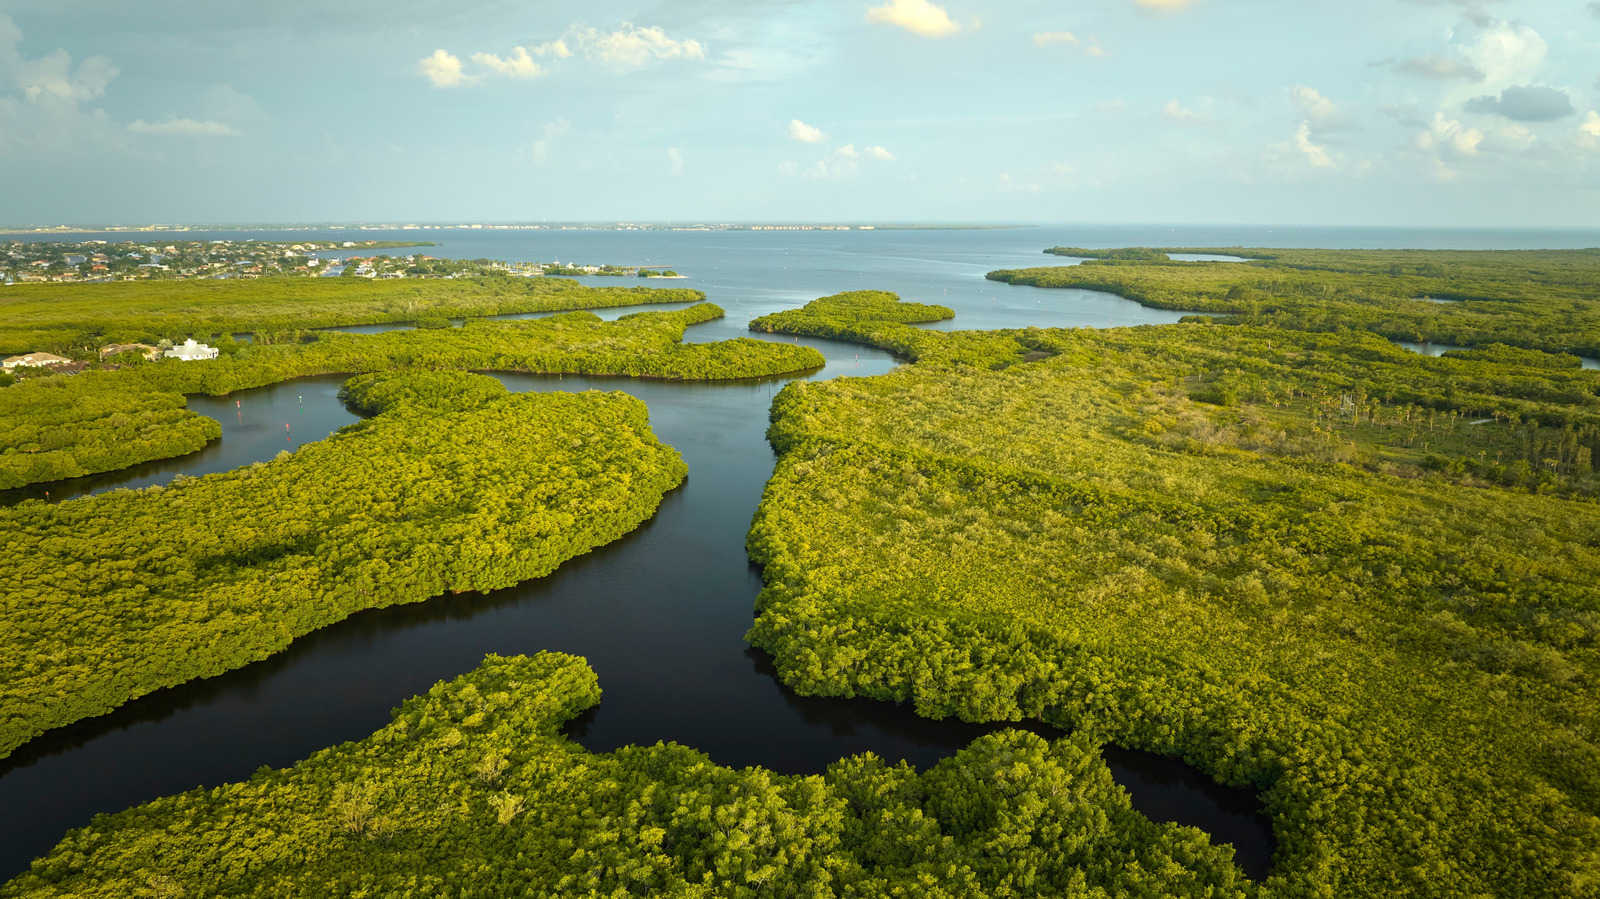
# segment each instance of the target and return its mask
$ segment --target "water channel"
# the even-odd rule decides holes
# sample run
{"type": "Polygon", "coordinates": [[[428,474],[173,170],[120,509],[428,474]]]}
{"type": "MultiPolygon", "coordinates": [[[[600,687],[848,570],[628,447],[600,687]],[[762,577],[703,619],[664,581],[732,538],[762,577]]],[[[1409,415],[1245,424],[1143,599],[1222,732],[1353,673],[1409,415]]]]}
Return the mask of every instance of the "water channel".
{"type": "MultiPolygon", "coordinates": [[[[500,374],[512,391],[623,390],[649,404],[653,431],[683,454],[691,474],[643,527],[610,545],[567,563],[549,577],[488,594],[464,594],[360,613],[297,641],[284,653],[230,673],[151,694],[107,715],[49,732],[0,762],[0,878],[12,876],[89,818],[191,788],[242,780],[262,765],[287,766],[324,747],[364,737],[388,722],[390,710],[406,698],[475,667],[486,653],[515,654],[550,649],[583,655],[600,675],[604,701],[569,727],[569,736],[595,752],[665,740],[693,746],[725,766],[759,765],[783,773],[818,773],[837,758],[866,751],[925,768],[996,727],[918,718],[908,706],[873,701],[801,698],[775,680],[769,658],[744,644],[761,575],[744,553],[745,532],[776,458],[764,436],[771,399],[787,378],[712,383],[500,374]]],[[[225,437],[200,453],[134,470],[52,484],[52,499],[227,469],[270,457],[356,419],[336,398],[340,375],[297,380],[219,398],[191,397],[189,406],[222,422],[225,437]]],[[[1107,747],[1106,758],[1138,809],[1153,818],[1194,825],[1235,846],[1241,867],[1257,879],[1266,875],[1275,841],[1251,793],[1227,788],[1173,759],[1107,747]]],[[[879,350],[833,342],[801,339],[825,353],[830,364],[811,378],[880,374],[896,363],[879,350]]],[[[745,333],[741,320],[692,327],[686,339],[707,341],[745,333]]],[[[1132,315],[1130,302],[1098,296],[1085,317],[1132,315]]],[[[1022,317],[1036,302],[1019,292],[995,318],[1022,317]]]]}

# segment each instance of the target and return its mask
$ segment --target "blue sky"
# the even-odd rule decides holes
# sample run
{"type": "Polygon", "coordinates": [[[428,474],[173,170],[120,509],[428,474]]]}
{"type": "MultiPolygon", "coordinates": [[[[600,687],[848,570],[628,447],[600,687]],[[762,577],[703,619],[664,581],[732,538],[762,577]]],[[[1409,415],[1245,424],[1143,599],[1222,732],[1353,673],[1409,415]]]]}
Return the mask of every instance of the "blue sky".
{"type": "Polygon", "coordinates": [[[100,222],[686,220],[1177,222],[1598,227],[1600,214],[1600,0],[1354,0],[1308,3],[1261,0],[734,2],[719,0],[566,3],[499,0],[279,0],[255,5],[183,0],[0,0],[0,223],[100,222]]]}

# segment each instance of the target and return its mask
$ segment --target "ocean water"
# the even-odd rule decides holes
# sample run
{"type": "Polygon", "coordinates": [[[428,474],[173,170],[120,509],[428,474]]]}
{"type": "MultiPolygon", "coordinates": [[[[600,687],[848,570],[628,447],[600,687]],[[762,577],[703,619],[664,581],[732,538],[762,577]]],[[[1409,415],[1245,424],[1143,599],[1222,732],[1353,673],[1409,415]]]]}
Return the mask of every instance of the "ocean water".
{"type": "MultiPolygon", "coordinates": [[[[1256,226],[1066,225],[975,229],[835,231],[413,230],[305,229],[289,231],[198,231],[151,234],[110,233],[73,235],[71,239],[142,240],[157,243],[174,240],[428,240],[439,246],[412,250],[378,251],[398,255],[421,253],[438,257],[673,268],[686,279],[645,282],[631,278],[584,277],[577,280],[600,285],[698,288],[728,312],[726,326],[697,339],[721,339],[743,329],[749,319],[841,291],[869,289],[895,292],[907,300],[948,305],[958,313],[945,328],[1124,325],[1176,321],[1177,317],[1085,291],[1043,291],[986,281],[983,275],[995,269],[1074,264],[1072,260],[1043,254],[1049,246],[1118,247],[1125,246],[1476,249],[1563,249],[1600,247],[1600,230],[1478,230],[1256,226]]],[[[21,240],[55,239],[29,235],[21,240]]],[[[373,252],[357,249],[339,255],[373,252]]]]}

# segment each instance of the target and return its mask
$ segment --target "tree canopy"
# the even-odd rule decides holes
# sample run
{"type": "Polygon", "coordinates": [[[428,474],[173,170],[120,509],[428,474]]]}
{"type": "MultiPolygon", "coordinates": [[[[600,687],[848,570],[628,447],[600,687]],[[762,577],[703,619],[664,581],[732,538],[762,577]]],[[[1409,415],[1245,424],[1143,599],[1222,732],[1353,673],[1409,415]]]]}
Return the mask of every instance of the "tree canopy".
{"type": "Polygon", "coordinates": [[[104,712],[152,690],[228,671],[284,649],[292,640],[359,610],[427,599],[444,593],[501,588],[548,574],[562,562],[622,536],[652,516],[663,495],[682,481],[686,470],[677,453],[654,439],[643,403],[619,392],[509,394],[492,378],[458,371],[357,378],[350,393],[381,414],[270,462],[142,490],[121,490],[55,504],[29,500],[0,512],[0,702],[0,758],[47,729],[104,712]]]}
{"type": "Polygon", "coordinates": [[[780,776],[759,768],[729,770],[690,748],[665,743],[593,755],[558,735],[559,726],[601,698],[596,676],[579,658],[542,652],[534,657],[488,657],[480,668],[402,705],[390,725],[364,740],[324,750],[290,769],[262,769],[248,782],[192,791],[96,820],[0,889],[3,899],[109,896],[466,896],[877,897],[1106,896],[1245,897],[1252,891],[1224,847],[1212,847],[1200,830],[1151,822],[1133,810],[1092,743],[1079,737],[1048,741],[1015,730],[985,737],[924,774],[865,755],[839,761],[820,777],[780,776]]]}
{"type": "MultiPolygon", "coordinates": [[[[910,353],[918,362],[881,377],[792,383],[776,398],[770,435],[781,456],[748,538],[767,580],[750,640],[774,655],[782,680],[804,693],[912,701],[923,715],[985,721],[1038,718],[1091,738],[1181,757],[1227,783],[1260,789],[1280,843],[1270,887],[1292,895],[1584,895],[1600,875],[1600,751],[1592,736],[1600,725],[1600,512],[1574,442],[1570,469],[1553,453],[1547,479],[1493,480],[1479,446],[1517,450],[1546,432],[1590,439],[1600,375],[1501,350],[1434,360],[1367,335],[1195,324],[1096,331],[927,332],[891,322],[859,321],[845,331],[910,353]],[[1429,438],[1460,470],[1432,468],[1421,444],[1429,438]],[[1522,414],[1569,424],[1530,431],[1522,414]]],[[[836,310],[818,326],[838,328],[836,310]]]]}

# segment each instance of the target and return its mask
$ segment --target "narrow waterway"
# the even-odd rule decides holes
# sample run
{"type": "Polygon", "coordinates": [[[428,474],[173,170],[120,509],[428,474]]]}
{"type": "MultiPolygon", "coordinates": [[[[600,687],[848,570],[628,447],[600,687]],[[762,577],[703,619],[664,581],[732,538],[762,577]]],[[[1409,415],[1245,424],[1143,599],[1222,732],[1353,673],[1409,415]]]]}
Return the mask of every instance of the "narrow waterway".
{"type": "Polygon", "coordinates": [[[197,476],[229,471],[324,438],[332,432],[360,419],[336,398],[348,375],[321,375],[219,397],[192,394],[186,398],[187,409],[219,421],[225,435],[197,452],[176,458],[151,461],[110,472],[0,491],[0,505],[10,505],[26,499],[60,501],[117,489],[132,489],[169,484],[176,476],[197,476]]]}
{"type": "MultiPolygon", "coordinates": [[[[261,765],[287,766],[322,748],[365,736],[388,722],[390,709],[436,682],[473,669],[485,655],[557,650],[585,656],[600,676],[604,701],[570,728],[571,737],[595,752],[665,740],[696,747],[724,766],[760,765],[782,773],[815,773],[842,756],[868,751],[926,768],[994,727],[918,718],[907,705],[798,697],[775,680],[769,658],[745,644],[761,573],[746,557],[743,538],[776,459],[764,436],[771,398],[787,379],[714,383],[500,374],[512,391],[623,390],[648,403],[654,432],[684,455],[691,475],[646,524],[621,540],[565,564],[552,576],[493,593],[457,595],[362,613],[301,639],[277,656],[228,674],[152,694],[107,715],[48,733],[0,764],[0,877],[13,875],[94,814],[116,810],[182,790],[243,779],[261,765]]],[[[1201,827],[1218,843],[1232,843],[1247,874],[1265,876],[1275,842],[1251,793],[1225,788],[1175,760],[1112,748],[1105,753],[1114,773],[1146,815],[1201,827]]],[[[336,400],[337,376],[276,384],[200,405],[226,425],[222,442],[188,459],[200,465],[239,465],[272,450],[286,415],[292,436],[297,414],[321,434],[354,418],[336,400]]],[[[881,374],[895,365],[882,351],[826,341],[800,340],[825,352],[830,365],[815,377],[881,374]]]]}

